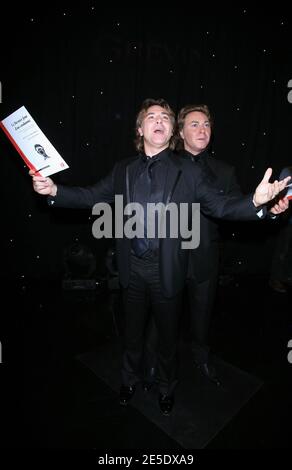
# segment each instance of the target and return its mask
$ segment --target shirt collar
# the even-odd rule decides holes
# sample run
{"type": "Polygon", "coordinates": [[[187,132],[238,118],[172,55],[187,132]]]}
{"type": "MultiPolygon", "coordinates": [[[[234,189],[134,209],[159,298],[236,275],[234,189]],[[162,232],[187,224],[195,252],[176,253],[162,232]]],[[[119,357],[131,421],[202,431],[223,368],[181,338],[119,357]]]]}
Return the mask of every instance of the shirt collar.
{"type": "Polygon", "coordinates": [[[167,148],[163,150],[151,157],[146,155],[145,153],[141,153],[141,157],[143,162],[146,162],[150,160],[153,161],[164,161],[169,155],[169,148],[167,148]]]}
{"type": "Polygon", "coordinates": [[[190,152],[186,150],[184,150],[184,153],[186,157],[191,158],[192,161],[199,161],[204,158],[208,156],[208,149],[207,151],[206,149],[199,153],[200,154],[195,155],[190,152]]]}

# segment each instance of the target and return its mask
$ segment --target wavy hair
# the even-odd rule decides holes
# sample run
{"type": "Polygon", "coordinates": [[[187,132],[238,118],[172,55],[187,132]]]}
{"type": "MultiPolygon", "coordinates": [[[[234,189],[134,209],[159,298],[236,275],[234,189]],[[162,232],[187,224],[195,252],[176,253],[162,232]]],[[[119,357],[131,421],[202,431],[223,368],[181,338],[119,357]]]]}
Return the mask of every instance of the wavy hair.
{"type": "MultiPolygon", "coordinates": [[[[169,115],[173,127],[174,135],[176,132],[175,125],[175,114],[170,106],[167,101],[161,98],[160,99],[147,98],[143,102],[139,111],[136,118],[135,135],[136,135],[134,143],[135,147],[138,152],[144,152],[144,137],[139,134],[139,129],[141,126],[144,118],[149,108],[153,106],[159,106],[166,110],[169,115]]],[[[174,150],[176,143],[176,138],[173,134],[169,143],[169,149],[174,150]]]]}

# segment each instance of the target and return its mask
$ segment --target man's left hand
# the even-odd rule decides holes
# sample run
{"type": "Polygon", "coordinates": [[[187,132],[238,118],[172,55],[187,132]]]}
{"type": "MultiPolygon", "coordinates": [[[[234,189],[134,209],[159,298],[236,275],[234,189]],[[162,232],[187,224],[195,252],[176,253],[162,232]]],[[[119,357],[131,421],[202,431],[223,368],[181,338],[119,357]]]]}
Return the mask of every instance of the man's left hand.
{"type": "Polygon", "coordinates": [[[268,182],[272,174],[272,169],[268,168],[266,171],[264,176],[261,182],[256,189],[254,194],[253,201],[256,208],[274,199],[286,186],[291,178],[290,176],[287,177],[280,181],[276,180],[272,183],[268,182]]]}

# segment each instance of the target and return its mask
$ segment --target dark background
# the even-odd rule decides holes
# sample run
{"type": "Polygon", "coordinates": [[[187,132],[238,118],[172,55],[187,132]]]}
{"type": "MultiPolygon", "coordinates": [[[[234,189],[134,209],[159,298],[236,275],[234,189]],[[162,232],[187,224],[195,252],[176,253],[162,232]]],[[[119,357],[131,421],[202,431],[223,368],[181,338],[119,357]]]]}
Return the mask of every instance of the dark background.
{"type": "MultiPolygon", "coordinates": [[[[106,174],[117,160],[134,154],[133,142],[135,117],[142,101],[148,97],[164,97],[177,112],[186,103],[207,103],[215,117],[214,148],[215,156],[235,165],[238,178],[244,192],[251,192],[260,181],[267,167],[272,166],[276,177],[282,167],[291,163],[290,148],[290,134],[292,106],[288,101],[288,82],[291,77],[291,17],[285,12],[269,15],[253,9],[214,10],[194,13],[185,9],[159,8],[150,4],[147,10],[123,9],[101,10],[95,2],[82,2],[82,6],[26,7],[12,15],[14,27],[7,36],[1,62],[2,102],[0,106],[0,119],[24,105],[71,168],[53,177],[58,182],[82,185],[91,184],[106,174]]],[[[90,212],[50,211],[44,199],[33,193],[30,180],[19,156],[3,133],[0,140],[2,187],[3,192],[2,217],[3,249],[8,256],[1,266],[4,276],[55,277],[60,274],[60,261],[63,249],[77,237],[90,245],[102,262],[105,242],[94,240],[91,234],[90,212]]],[[[274,229],[263,224],[234,224],[229,233],[234,233],[228,249],[236,253],[236,259],[228,260],[230,267],[246,272],[259,272],[268,269],[271,249],[269,236],[274,229]]]]}
{"type": "MultiPolygon", "coordinates": [[[[135,117],[142,101],[149,97],[166,99],[176,112],[187,103],[205,103],[210,107],[215,123],[213,148],[214,156],[235,166],[238,179],[244,192],[253,191],[262,178],[267,167],[272,166],[275,178],[284,166],[291,165],[291,130],[292,104],[288,100],[288,82],[292,78],[291,55],[291,15],[275,6],[273,11],[250,8],[217,9],[207,4],[202,6],[182,4],[174,7],[143,4],[121,9],[103,9],[94,1],[84,1],[78,6],[57,4],[8,6],[8,11],[1,19],[8,26],[1,48],[0,77],[2,88],[0,120],[24,105],[49,139],[69,165],[69,169],[52,177],[57,183],[89,185],[107,174],[115,162],[136,153],[133,145],[135,117]]],[[[35,397],[47,379],[46,358],[51,356],[57,364],[60,356],[54,349],[55,339],[69,354],[86,350],[96,342],[95,332],[106,336],[106,327],[87,317],[84,331],[80,331],[80,320],[61,317],[56,309],[60,289],[48,291],[52,282],[61,285],[64,250],[77,240],[89,246],[96,258],[96,277],[102,276],[105,270],[104,261],[109,240],[95,240],[91,233],[93,220],[90,211],[52,210],[47,206],[46,199],[33,192],[28,169],[2,131],[0,137],[1,210],[1,233],[2,237],[1,278],[2,300],[8,301],[1,314],[0,335],[3,351],[2,377],[9,400],[1,402],[4,410],[9,401],[13,410],[12,426],[20,421],[16,414],[26,412],[28,421],[35,399],[22,404],[23,389],[33,384],[35,396],[30,389],[26,394],[35,397]],[[81,333],[83,344],[71,344],[69,327],[81,333]],[[35,369],[27,367],[38,357],[35,369]],[[86,336],[93,325],[91,336],[86,336]]],[[[269,336],[264,336],[266,315],[260,300],[267,295],[257,283],[258,275],[267,281],[279,222],[235,223],[224,224],[222,250],[221,275],[245,275],[244,308],[248,313],[245,335],[235,317],[232,324],[238,333],[230,347],[234,352],[241,341],[246,349],[253,322],[252,304],[258,314],[258,331],[268,355],[261,357],[267,377],[273,353],[269,346],[274,342],[273,327],[279,303],[275,300],[269,323],[269,336]],[[258,305],[254,305],[249,295],[257,296],[258,305]]],[[[279,360],[287,366],[287,333],[285,324],[285,334],[278,338],[279,360]]],[[[218,351],[228,350],[229,344],[223,343],[224,315],[220,313],[218,351]]],[[[230,315],[239,308],[236,288],[231,297],[230,315]]],[[[282,301],[280,309],[288,314],[290,306],[282,301]]],[[[275,373],[275,381],[281,381],[281,376],[275,373]]],[[[82,309],[75,301],[76,312],[82,309]]],[[[258,348],[258,339],[255,332],[255,343],[258,348]]]]}

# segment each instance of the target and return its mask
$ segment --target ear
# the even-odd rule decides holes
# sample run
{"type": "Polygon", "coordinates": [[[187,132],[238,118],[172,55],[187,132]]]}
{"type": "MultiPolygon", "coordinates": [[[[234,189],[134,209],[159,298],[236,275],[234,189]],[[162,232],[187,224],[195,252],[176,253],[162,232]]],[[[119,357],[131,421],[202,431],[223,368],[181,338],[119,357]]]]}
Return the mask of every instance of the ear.
{"type": "Polygon", "coordinates": [[[138,132],[141,138],[143,136],[143,132],[141,127],[139,127],[138,130],[138,132]]]}
{"type": "Polygon", "coordinates": [[[180,130],[179,133],[181,138],[184,140],[184,135],[183,130],[180,130]]]}

